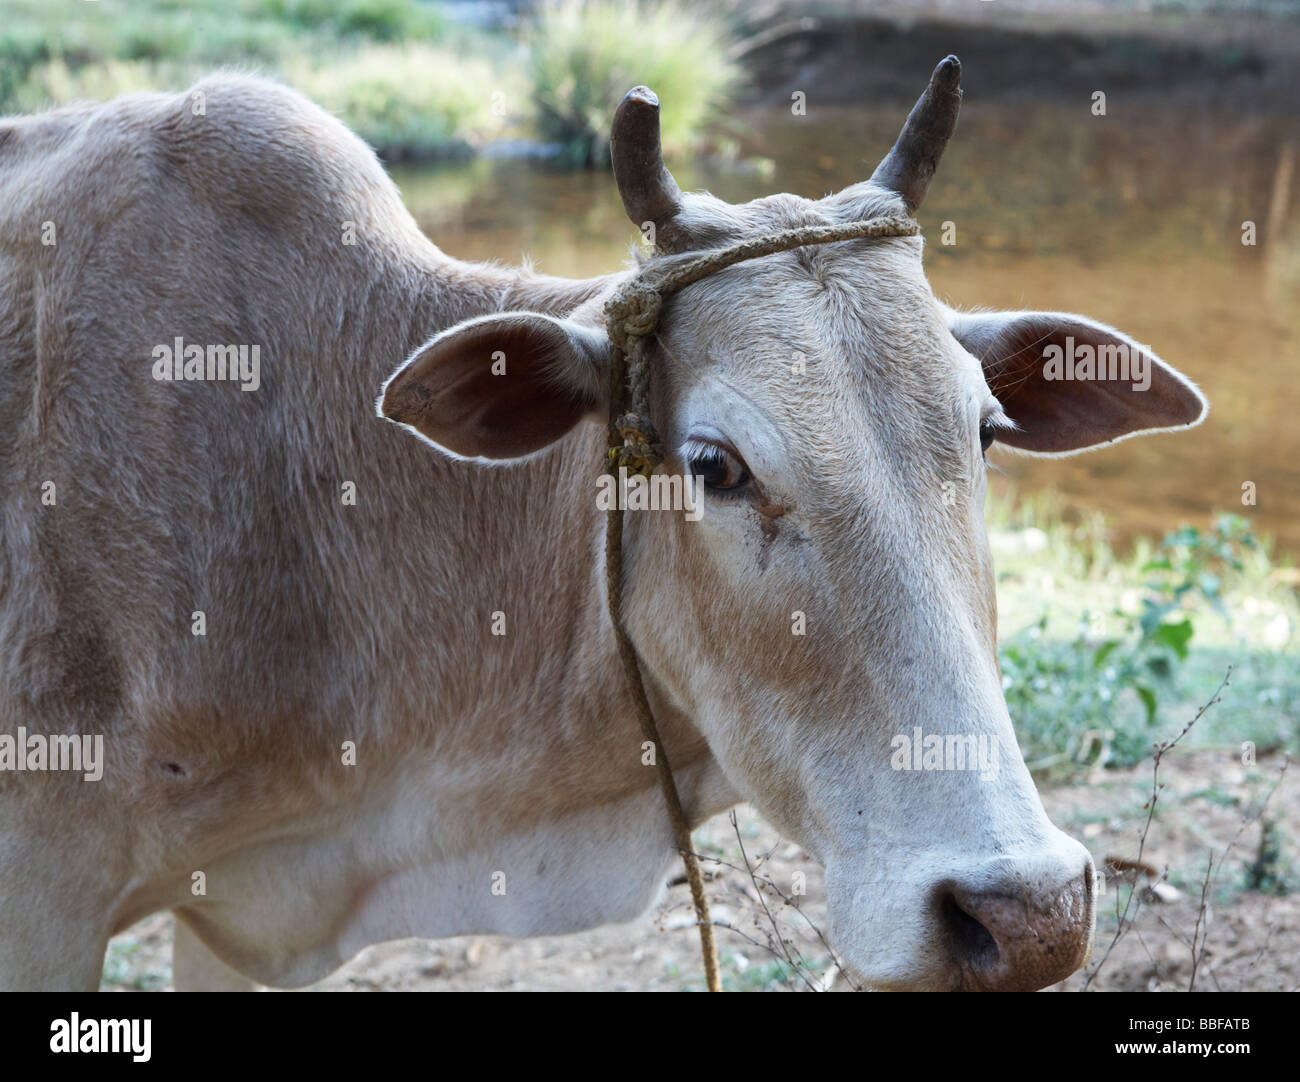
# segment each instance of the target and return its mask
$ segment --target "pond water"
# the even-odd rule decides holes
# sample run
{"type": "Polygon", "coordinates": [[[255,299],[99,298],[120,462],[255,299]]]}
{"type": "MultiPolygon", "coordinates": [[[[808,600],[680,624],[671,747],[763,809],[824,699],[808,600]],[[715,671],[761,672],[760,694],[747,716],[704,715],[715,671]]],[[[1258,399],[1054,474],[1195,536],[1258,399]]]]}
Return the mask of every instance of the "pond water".
{"type": "MultiPolygon", "coordinates": [[[[967,106],[922,210],[928,272],[937,295],[958,306],[1055,309],[1082,313],[1123,329],[1194,379],[1212,401],[1209,419],[1194,432],[1146,437],[1068,459],[1036,459],[995,451],[995,486],[1026,495],[1051,489],[1070,514],[1103,511],[1121,543],[1139,533],[1159,535],[1184,521],[1204,525],[1217,509],[1240,512],[1292,553],[1300,553],[1300,224],[1295,208],[1300,180],[1300,133],[1293,120],[1144,108],[1129,115],[1093,116],[1085,106],[967,106]],[[956,245],[940,244],[940,226],[948,220],[956,226],[956,245]],[[1255,222],[1256,245],[1242,244],[1244,221],[1255,222]],[[1255,505],[1241,503],[1245,482],[1254,483],[1255,505]]],[[[408,205],[434,243],[458,258],[516,262],[525,254],[547,273],[582,277],[610,271],[624,263],[634,237],[608,172],[564,173],[539,162],[482,159],[454,166],[393,171],[408,205]]],[[[705,188],[736,203],[778,190],[815,198],[867,176],[896,133],[903,110],[822,109],[800,117],[783,110],[750,111],[732,118],[741,151],[736,161],[669,162],[683,188],[705,188]]]]}

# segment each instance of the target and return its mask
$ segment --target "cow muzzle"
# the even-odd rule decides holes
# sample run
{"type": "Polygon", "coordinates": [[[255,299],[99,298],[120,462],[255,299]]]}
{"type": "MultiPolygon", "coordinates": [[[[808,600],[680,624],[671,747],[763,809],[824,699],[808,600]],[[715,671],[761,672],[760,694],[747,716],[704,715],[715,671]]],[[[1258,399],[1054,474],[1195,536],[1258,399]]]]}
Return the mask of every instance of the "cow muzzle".
{"type": "Polygon", "coordinates": [[[985,877],[976,877],[977,885],[949,884],[941,888],[936,899],[941,923],[958,976],[956,991],[1034,991],[1064,980],[1086,963],[1091,953],[1095,921],[1095,872],[1090,858],[1085,855],[1082,871],[1067,879],[1029,884],[1017,879],[989,883],[985,877]]]}

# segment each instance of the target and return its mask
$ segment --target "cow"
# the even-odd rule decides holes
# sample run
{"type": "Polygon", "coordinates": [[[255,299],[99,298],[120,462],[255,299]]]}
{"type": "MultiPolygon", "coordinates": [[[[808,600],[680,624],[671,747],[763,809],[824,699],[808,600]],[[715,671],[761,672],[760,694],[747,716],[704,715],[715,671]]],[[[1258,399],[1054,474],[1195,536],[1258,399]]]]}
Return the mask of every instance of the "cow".
{"type": "MultiPolygon", "coordinates": [[[[450,258],[421,233],[373,152],[339,122],[287,86],[242,74],[217,74],[178,94],[142,93],[0,122],[0,753],[0,986],[22,989],[94,989],[109,938],[155,911],[176,914],[176,988],[299,987],[321,979],[369,944],[397,938],[565,933],[635,919],[659,898],[677,850],[617,658],[603,591],[603,476],[611,347],[602,307],[635,273],[779,230],[915,214],[957,115],[960,65],[946,58],[872,177],[819,200],[781,193],[740,205],[680,190],[662,161],[654,94],[633,90],[613,120],[613,174],[631,220],[656,240],[640,262],[587,281],[450,258]],[[54,735],[80,737],[94,770],[57,769],[38,749],[54,735]]],[[[1016,745],[998,674],[994,577],[982,514],[988,444],[1054,455],[1200,422],[1207,403],[1189,381],[1122,332],[1081,315],[1044,312],[958,312],[935,299],[922,268],[922,238],[904,235],[803,247],[728,266],[672,297],[649,344],[652,418],[665,450],[660,472],[699,479],[700,513],[625,513],[623,614],[691,827],[745,799],[824,866],[831,941],[856,979],[875,989],[1032,990],[1063,980],[1086,961],[1095,925],[1094,871],[1087,850],[1050,823],[1016,745]],[[1054,379],[1043,357],[1064,346],[1129,350],[1149,379],[1054,379]],[[931,740],[994,750],[979,771],[919,754],[931,740]]]]}

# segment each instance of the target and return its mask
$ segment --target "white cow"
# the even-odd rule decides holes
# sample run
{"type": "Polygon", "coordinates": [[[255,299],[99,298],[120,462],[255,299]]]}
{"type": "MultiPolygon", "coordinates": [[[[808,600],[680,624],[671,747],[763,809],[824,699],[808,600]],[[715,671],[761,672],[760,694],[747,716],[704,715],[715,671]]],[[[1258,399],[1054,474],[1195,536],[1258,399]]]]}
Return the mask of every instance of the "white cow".
{"type": "MultiPolygon", "coordinates": [[[[631,271],[579,282],[451,259],[420,233],[372,152],[326,113],[278,84],[226,74],[178,95],[137,95],[0,122],[0,728],[0,985],[94,988],[108,938],[158,909],[177,914],[177,986],[306,985],[375,941],[408,936],[561,933],[634,918],[655,901],[676,854],[617,661],[602,590],[604,512],[597,507],[610,353],[601,306],[631,271]],[[103,738],[99,781],[30,758],[51,733],[103,738]]],[[[652,413],[667,453],[661,472],[704,476],[703,514],[627,514],[625,614],[692,824],[746,799],[824,864],[833,943],[861,979],[878,989],[1039,988],[1071,974],[1089,951],[1095,902],[1089,854],[1049,823],[1016,747],[996,663],[994,579],[982,520],[985,448],[994,439],[1026,451],[1059,453],[1201,420],[1206,403],[1185,379],[1116,330],[1080,316],[1031,312],[957,314],[936,301],[923,273],[919,237],[804,247],[726,268],[670,300],[654,344],[652,413]],[[1044,347],[1122,347],[1149,367],[1150,380],[1049,378],[1044,347]],[[919,735],[994,751],[991,769],[932,769],[899,750],[919,735]]],[[[780,194],[739,206],[678,191],[659,157],[657,101],[634,91],[614,123],[615,173],[633,222],[655,222],[657,261],[777,230],[915,211],[956,117],[958,64],[944,62],[873,179],[818,201],[780,194]]]]}

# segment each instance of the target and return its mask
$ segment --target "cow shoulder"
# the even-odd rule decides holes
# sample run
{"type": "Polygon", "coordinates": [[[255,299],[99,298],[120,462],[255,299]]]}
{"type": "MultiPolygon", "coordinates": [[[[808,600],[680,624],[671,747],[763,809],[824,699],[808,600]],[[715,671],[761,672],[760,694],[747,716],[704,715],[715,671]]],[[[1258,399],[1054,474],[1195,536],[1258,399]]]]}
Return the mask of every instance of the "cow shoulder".
{"type": "Polygon", "coordinates": [[[207,77],[183,93],[172,97],[165,112],[151,127],[160,170],[180,173],[198,197],[278,228],[335,223],[333,241],[337,242],[342,221],[364,219],[367,224],[386,224],[392,216],[409,219],[395,188],[370,148],[337,119],[298,92],[282,84],[252,76],[225,73],[207,77]]]}
{"type": "Polygon", "coordinates": [[[370,148],[338,120],[291,88],[267,79],[230,72],[207,77],[182,93],[130,93],[107,102],[66,106],[35,115],[0,119],[0,249],[34,258],[54,242],[94,237],[124,217],[163,222],[175,232],[206,209],[232,222],[250,222],[281,235],[306,229],[315,235],[328,222],[335,245],[347,220],[374,239],[379,232],[410,244],[419,235],[395,188],[370,148]]]}

